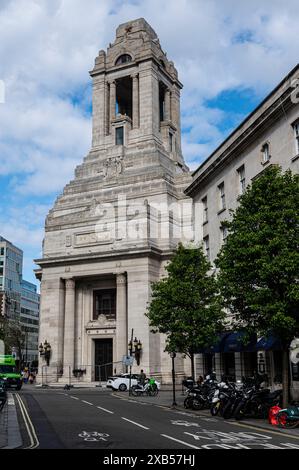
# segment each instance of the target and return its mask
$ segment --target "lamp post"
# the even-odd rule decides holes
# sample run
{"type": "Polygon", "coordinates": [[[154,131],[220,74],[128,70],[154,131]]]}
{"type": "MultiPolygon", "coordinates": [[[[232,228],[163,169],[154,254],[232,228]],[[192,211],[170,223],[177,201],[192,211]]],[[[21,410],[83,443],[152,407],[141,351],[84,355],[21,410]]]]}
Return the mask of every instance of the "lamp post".
{"type": "Polygon", "coordinates": [[[172,360],[172,376],[173,394],[173,399],[172,408],[175,408],[177,405],[176,401],[175,386],[175,373],[174,360],[176,356],[176,353],[171,351],[170,356],[172,360]]]}
{"type": "Polygon", "coordinates": [[[39,347],[39,350],[40,356],[44,356],[44,357],[46,361],[48,367],[49,365],[51,353],[51,347],[50,343],[46,342],[48,341],[46,339],[43,345],[42,342],[39,347]]]}
{"type": "MultiPolygon", "coordinates": [[[[142,345],[141,341],[136,338],[133,341],[133,335],[134,331],[132,328],[131,338],[128,344],[128,347],[129,355],[132,356],[134,355],[138,366],[140,365],[140,357],[142,349],[142,345]]],[[[132,367],[130,364],[130,373],[129,390],[129,394],[131,394],[131,377],[132,367]]]]}

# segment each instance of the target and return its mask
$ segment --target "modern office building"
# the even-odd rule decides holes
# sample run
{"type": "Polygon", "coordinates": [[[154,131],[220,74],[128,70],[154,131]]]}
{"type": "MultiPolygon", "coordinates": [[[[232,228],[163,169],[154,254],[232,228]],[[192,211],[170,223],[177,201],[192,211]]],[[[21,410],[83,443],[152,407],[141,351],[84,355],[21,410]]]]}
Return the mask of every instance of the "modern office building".
{"type": "Polygon", "coordinates": [[[21,287],[22,288],[21,295],[21,309],[20,320],[25,336],[25,341],[23,353],[23,362],[31,364],[38,361],[38,345],[39,323],[40,296],[37,292],[37,286],[27,281],[22,280],[21,287]]]}
{"type": "Polygon", "coordinates": [[[2,314],[11,319],[19,319],[21,311],[21,289],[23,258],[23,252],[7,240],[0,236],[0,291],[2,298],[2,314]]]}
{"type": "Polygon", "coordinates": [[[23,259],[23,251],[16,247],[9,241],[0,236],[0,295],[1,315],[5,316],[7,320],[15,321],[20,323],[24,336],[24,347],[22,351],[22,358],[17,358],[29,363],[38,360],[38,340],[39,318],[39,295],[37,292],[37,287],[29,282],[22,279],[23,259]]]}

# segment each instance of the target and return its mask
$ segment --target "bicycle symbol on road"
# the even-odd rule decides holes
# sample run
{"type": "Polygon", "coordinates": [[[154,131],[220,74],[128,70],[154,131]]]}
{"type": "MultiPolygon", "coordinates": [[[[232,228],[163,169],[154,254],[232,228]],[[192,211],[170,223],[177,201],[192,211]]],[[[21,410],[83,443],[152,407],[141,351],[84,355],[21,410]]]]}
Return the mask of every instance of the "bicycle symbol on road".
{"type": "Polygon", "coordinates": [[[109,436],[109,434],[104,433],[100,433],[96,431],[90,432],[82,431],[78,436],[88,442],[92,442],[107,441],[107,439],[109,436]]]}

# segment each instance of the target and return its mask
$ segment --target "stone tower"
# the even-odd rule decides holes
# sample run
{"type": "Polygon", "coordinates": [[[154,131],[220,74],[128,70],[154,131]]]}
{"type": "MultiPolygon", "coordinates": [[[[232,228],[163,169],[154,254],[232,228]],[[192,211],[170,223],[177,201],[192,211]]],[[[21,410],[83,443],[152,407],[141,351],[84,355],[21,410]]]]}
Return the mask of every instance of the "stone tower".
{"type": "Polygon", "coordinates": [[[170,360],[164,349],[164,337],[151,334],[145,313],[150,297],[151,283],[158,280],[164,273],[164,268],[178,242],[190,238],[191,218],[191,202],[182,192],[192,179],[183,159],[181,150],[180,91],[182,87],[176,69],[161,48],[157,34],[143,18],[119,25],[114,43],[109,45],[107,52],[101,50],[95,61],[94,69],[90,72],[93,82],[93,122],[92,147],[82,164],[75,169],[75,179],[67,185],[47,217],[42,259],[36,261],[40,268],[36,273],[41,280],[40,344],[47,340],[52,346],[51,366],[62,371],[65,376],[73,369],[86,369],[85,381],[103,379],[114,370],[121,370],[122,357],[128,353],[128,344],[133,329],[134,337],[141,342],[138,369],[143,367],[145,371],[167,375],[170,370],[170,360]]]}

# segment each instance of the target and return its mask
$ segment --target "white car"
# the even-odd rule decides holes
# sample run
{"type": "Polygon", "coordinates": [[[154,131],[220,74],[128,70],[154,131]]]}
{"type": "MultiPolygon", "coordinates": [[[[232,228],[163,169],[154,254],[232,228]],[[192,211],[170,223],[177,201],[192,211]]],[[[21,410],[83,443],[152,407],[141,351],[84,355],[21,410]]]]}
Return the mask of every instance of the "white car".
{"type": "MultiPolygon", "coordinates": [[[[125,374],[113,376],[108,378],[106,387],[111,389],[115,391],[118,390],[123,392],[129,389],[130,376],[131,375],[127,373],[125,374]]],[[[137,385],[139,378],[139,374],[132,374],[131,377],[131,386],[136,385],[137,385]]],[[[159,390],[160,388],[160,383],[156,381],[155,381],[158,388],[159,390]]]]}

